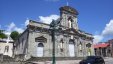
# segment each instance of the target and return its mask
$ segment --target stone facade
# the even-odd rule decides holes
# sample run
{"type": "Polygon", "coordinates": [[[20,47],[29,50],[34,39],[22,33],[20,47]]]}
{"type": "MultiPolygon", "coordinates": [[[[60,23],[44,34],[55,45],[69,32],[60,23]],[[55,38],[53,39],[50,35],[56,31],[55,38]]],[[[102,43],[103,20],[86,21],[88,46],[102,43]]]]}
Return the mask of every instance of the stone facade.
{"type": "MultiPolygon", "coordinates": [[[[93,36],[90,34],[80,30],[78,27],[77,17],[78,13],[75,9],[69,6],[64,6],[60,8],[60,18],[54,21],[59,24],[56,27],[57,30],[55,32],[55,56],[58,57],[84,57],[90,55],[94,55],[94,49],[92,43],[93,45],[93,36]]],[[[24,59],[28,59],[32,57],[52,57],[53,44],[51,34],[50,28],[50,24],[40,23],[42,22],[37,22],[33,20],[29,20],[29,25],[28,25],[26,30],[23,32],[15,43],[15,53],[14,51],[15,57],[18,57],[18,55],[24,55],[22,56],[24,59]]]]}
{"type": "Polygon", "coordinates": [[[0,39],[0,54],[5,55],[7,55],[11,57],[13,56],[13,45],[14,41],[10,38],[10,40],[6,39],[0,39]]]}

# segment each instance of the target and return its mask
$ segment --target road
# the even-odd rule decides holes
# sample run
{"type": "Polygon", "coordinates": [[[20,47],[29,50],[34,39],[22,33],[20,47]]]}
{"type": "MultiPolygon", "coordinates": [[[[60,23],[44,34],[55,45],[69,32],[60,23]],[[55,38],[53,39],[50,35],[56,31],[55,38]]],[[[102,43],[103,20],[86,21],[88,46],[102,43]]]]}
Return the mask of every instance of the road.
{"type": "MultiPolygon", "coordinates": [[[[105,57],[107,58],[104,58],[105,64],[113,64],[113,58],[109,57],[105,57]]],[[[78,59],[78,62],[77,60],[75,64],[79,64],[80,59],[79,61],[78,59]]]]}
{"type": "Polygon", "coordinates": [[[109,57],[108,57],[103,60],[105,60],[105,64],[113,64],[113,58],[109,57]]]}
{"type": "MultiPolygon", "coordinates": [[[[78,63],[82,60],[65,60],[67,61],[63,60],[65,61],[56,61],[56,64],[80,64],[78,63]]],[[[105,57],[107,58],[104,58],[105,64],[113,64],[113,58],[109,57],[105,57]]],[[[35,62],[33,63],[42,64],[52,64],[52,61],[48,61],[44,62],[35,62]]]]}

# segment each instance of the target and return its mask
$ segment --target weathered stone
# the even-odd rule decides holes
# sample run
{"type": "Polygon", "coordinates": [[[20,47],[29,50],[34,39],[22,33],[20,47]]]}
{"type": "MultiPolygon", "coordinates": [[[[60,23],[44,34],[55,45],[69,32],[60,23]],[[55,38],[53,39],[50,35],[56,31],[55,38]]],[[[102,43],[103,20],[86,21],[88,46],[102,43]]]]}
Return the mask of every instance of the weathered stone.
{"type": "MultiPolygon", "coordinates": [[[[84,57],[90,55],[94,55],[94,48],[92,47],[93,41],[92,43],[93,38],[94,37],[90,34],[80,30],[78,27],[77,16],[77,11],[76,11],[72,8],[68,7],[67,6],[65,10],[65,8],[61,8],[63,9],[59,11],[61,12],[60,17],[60,18],[54,22],[58,23],[57,27],[56,25],[55,38],[55,56],[66,60],[67,58],[70,59],[74,59],[78,57],[84,57]],[[91,47],[88,47],[87,49],[86,45],[90,43],[91,45],[91,47]],[[89,48],[90,48],[91,51],[89,51],[89,48]]],[[[25,60],[30,59],[32,57],[38,57],[38,60],[41,60],[40,57],[43,58],[47,59],[49,60],[52,56],[53,44],[51,35],[51,31],[50,31],[51,29],[49,24],[45,24],[45,23],[38,22],[31,20],[29,20],[29,26],[28,24],[27,28],[21,35],[15,43],[15,53],[14,51],[15,57],[18,55],[23,54],[24,61],[25,60]]]]}

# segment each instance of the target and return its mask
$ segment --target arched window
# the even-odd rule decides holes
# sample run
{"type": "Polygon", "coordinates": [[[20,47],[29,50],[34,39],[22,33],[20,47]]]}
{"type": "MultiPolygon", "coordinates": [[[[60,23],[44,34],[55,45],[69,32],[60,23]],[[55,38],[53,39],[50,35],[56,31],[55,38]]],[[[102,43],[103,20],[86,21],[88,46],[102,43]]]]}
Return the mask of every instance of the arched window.
{"type": "Polygon", "coordinates": [[[63,43],[63,37],[60,42],[60,51],[63,52],[63,45],[64,41],[63,43]]]}
{"type": "Polygon", "coordinates": [[[71,21],[69,20],[68,19],[69,23],[69,28],[71,28],[71,21]]]}
{"type": "Polygon", "coordinates": [[[70,57],[74,57],[75,55],[75,50],[74,41],[73,40],[69,40],[69,55],[70,57]]]}
{"type": "Polygon", "coordinates": [[[9,46],[5,46],[5,48],[4,52],[8,52],[9,50],[9,46]]]}
{"type": "Polygon", "coordinates": [[[81,53],[82,51],[82,43],[80,41],[79,45],[79,49],[81,53]]]}
{"type": "Polygon", "coordinates": [[[68,21],[69,28],[73,28],[73,22],[71,16],[70,18],[69,16],[68,21]]]}
{"type": "Polygon", "coordinates": [[[7,45],[6,44],[4,51],[4,55],[8,55],[9,50],[9,46],[7,45]]]}
{"type": "Polygon", "coordinates": [[[44,53],[43,54],[44,50],[44,46],[43,43],[39,43],[37,47],[37,55],[38,57],[42,57],[44,53]]]}

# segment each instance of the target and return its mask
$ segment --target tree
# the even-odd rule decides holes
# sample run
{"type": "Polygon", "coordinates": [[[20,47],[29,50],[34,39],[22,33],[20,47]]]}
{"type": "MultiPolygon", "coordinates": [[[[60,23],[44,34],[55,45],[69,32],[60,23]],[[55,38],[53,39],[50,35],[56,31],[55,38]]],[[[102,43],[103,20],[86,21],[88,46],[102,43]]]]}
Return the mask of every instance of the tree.
{"type": "Polygon", "coordinates": [[[12,31],[14,32],[11,32],[10,36],[14,41],[19,37],[19,33],[16,31],[12,31]]]}
{"type": "Polygon", "coordinates": [[[3,38],[7,38],[7,34],[6,36],[3,32],[4,32],[4,30],[0,30],[0,38],[5,39],[3,38]]]}

